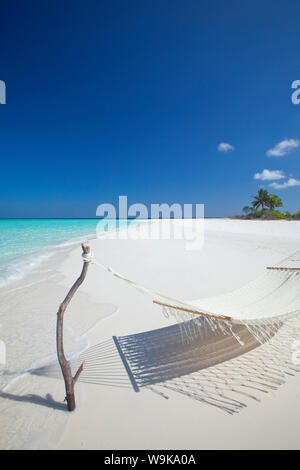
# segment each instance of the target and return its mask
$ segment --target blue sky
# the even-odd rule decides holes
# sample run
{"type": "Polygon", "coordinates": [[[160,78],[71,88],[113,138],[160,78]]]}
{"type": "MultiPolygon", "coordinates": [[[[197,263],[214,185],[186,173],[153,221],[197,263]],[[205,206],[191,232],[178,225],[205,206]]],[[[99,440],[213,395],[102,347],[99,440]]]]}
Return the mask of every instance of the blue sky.
{"type": "Polygon", "coordinates": [[[128,195],[128,203],[204,203],[206,216],[224,216],[238,214],[259,188],[263,187],[282,197],[285,210],[300,211],[300,127],[300,106],[292,103],[292,81],[300,79],[299,34],[300,3],[296,1],[169,0],[115,1],[71,0],[11,0],[1,2],[0,33],[1,46],[0,63],[0,79],[6,82],[6,105],[0,105],[1,172],[0,217],[95,217],[97,204],[117,202],[119,195],[128,195]],[[221,143],[230,144],[233,149],[222,146],[218,148],[221,143]]]}

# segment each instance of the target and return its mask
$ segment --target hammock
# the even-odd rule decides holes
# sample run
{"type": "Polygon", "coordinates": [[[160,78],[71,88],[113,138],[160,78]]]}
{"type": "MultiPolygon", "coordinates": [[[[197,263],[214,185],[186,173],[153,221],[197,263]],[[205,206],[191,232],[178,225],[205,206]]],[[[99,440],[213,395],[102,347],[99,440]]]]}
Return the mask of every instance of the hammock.
{"type": "MultiPolygon", "coordinates": [[[[239,343],[244,344],[235,332],[234,325],[245,325],[251,334],[262,344],[271,339],[276,332],[287,319],[298,317],[300,310],[300,250],[274,266],[267,267],[265,273],[243,287],[232,292],[218,296],[189,301],[183,301],[166,296],[131,280],[110,268],[103,265],[93,260],[93,263],[107,270],[116,277],[128,283],[139,291],[150,296],[155,304],[161,306],[165,316],[173,316],[178,323],[189,323],[189,330],[184,332],[189,336],[193,333],[193,322],[188,322],[196,316],[202,316],[201,329],[204,333],[203,327],[208,326],[212,329],[217,331],[221,330],[224,334],[233,334],[239,343]]],[[[86,257],[86,261],[92,260],[86,257]]]]}

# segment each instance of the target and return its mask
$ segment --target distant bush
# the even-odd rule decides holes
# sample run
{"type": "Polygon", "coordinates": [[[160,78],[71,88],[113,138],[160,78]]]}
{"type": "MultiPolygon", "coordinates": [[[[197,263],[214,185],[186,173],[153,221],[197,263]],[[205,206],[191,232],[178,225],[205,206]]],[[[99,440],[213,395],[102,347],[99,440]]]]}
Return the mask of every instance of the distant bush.
{"type": "Polygon", "coordinates": [[[300,219],[300,211],[296,212],[294,215],[293,213],[293,217],[292,215],[293,219],[300,219]]]}
{"type": "Polygon", "coordinates": [[[287,219],[288,217],[284,214],[278,211],[271,211],[272,216],[276,219],[287,219]]]}

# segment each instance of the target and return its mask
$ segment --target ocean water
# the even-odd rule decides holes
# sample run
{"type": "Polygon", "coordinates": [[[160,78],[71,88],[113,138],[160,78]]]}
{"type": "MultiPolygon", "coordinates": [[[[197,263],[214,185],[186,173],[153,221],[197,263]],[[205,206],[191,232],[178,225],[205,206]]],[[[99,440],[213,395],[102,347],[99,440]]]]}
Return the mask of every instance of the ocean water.
{"type": "MultiPolygon", "coordinates": [[[[51,254],[55,248],[64,244],[71,244],[90,236],[96,236],[96,228],[99,234],[99,219],[0,219],[0,287],[11,281],[22,278],[26,272],[51,254]]],[[[106,220],[100,229],[101,231],[118,228],[128,225],[131,221],[123,220],[106,220]]]]}

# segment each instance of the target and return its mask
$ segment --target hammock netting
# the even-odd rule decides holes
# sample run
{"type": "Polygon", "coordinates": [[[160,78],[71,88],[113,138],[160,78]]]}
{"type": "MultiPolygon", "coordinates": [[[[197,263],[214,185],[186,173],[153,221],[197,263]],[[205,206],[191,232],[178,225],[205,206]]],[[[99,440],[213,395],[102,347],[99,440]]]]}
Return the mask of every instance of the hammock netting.
{"type": "Polygon", "coordinates": [[[118,278],[128,283],[141,292],[151,297],[153,302],[161,306],[165,316],[174,318],[182,327],[187,338],[200,328],[200,337],[202,332],[205,336],[206,328],[234,336],[238,342],[243,343],[236,331],[235,325],[244,325],[255,338],[262,344],[271,339],[276,331],[288,320],[299,316],[300,310],[300,251],[296,252],[273,267],[268,267],[261,276],[241,288],[229,293],[218,296],[189,301],[181,301],[164,295],[126,278],[110,268],[105,268],[118,278]],[[202,322],[188,322],[194,320],[197,315],[201,316],[205,320],[202,322]]]}

